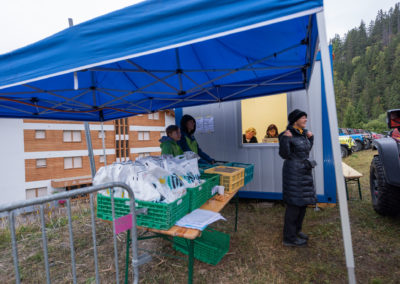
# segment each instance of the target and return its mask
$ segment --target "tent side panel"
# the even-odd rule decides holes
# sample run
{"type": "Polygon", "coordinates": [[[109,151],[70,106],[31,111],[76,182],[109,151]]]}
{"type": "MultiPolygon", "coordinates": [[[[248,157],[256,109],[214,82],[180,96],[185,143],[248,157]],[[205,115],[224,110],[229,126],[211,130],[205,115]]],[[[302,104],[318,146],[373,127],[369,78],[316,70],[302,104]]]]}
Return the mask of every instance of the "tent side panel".
{"type": "Polygon", "coordinates": [[[323,139],[323,148],[324,166],[324,170],[325,180],[324,178],[325,198],[320,202],[336,203],[336,180],[332,147],[331,135],[329,128],[329,120],[327,108],[326,95],[322,67],[319,62],[317,62],[321,69],[321,82],[322,86],[321,91],[322,103],[322,107],[323,139]]]}

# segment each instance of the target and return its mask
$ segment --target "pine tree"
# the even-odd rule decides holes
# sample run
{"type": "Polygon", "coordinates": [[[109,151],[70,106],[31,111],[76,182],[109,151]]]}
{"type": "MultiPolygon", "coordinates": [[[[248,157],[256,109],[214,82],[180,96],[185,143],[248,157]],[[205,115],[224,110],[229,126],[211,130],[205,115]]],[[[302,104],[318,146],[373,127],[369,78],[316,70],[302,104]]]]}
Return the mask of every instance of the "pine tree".
{"type": "Polygon", "coordinates": [[[382,125],[376,121],[379,116],[383,115],[387,109],[400,108],[400,4],[397,4],[387,12],[379,9],[375,20],[370,22],[368,28],[362,20],[359,27],[349,30],[342,39],[338,34],[331,41],[335,58],[333,62],[334,76],[334,83],[338,116],[340,126],[351,127],[360,127],[370,125],[369,121],[374,121],[375,125],[382,125]]]}

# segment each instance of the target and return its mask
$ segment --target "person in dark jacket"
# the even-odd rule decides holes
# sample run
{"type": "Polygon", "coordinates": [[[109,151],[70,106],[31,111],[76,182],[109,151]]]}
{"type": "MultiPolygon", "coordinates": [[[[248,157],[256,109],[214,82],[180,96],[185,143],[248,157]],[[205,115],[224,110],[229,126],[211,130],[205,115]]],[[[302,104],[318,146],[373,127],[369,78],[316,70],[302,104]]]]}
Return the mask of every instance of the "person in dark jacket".
{"type": "Polygon", "coordinates": [[[166,132],[167,136],[163,136],[159,141],[160,141],[161,154],[166,155],[171,155],[175,157],[176,156],[183,154],[183,152],[181,148],[178,144],[177,142],[181,139],[181,135],[179,127],[176,125],[171,125],[166,128],[166,132]]]}
{"type": "Polygon", "coordinates": [[[279,135],[279,154],[284,160],[282,172],[283,188],[283,199],[286,204],[286,209],[284,221],[283,240],[283,245],[288,246],[305,246],[309,237],[301,231],[307,205],[311,205],[316,203],[316,195],[313,182],[312,172],[312,168],[316,165],[315,161],[309,160],[309,154],[313,145],[313,136],[312,132],[305,129],[307,120],[307,114],[303,111],[296,109],[290,113],[288,117],[289,123],[286,130],[279,135]]]}
{"type": "Polygon", "coordinates": [[[243,143],[258,143],[257,136],[256,138],[257,133],[255,128],[251,127],[247,129],[243,135],[243,143]]]}
{"type": "Polygon", "coordinates": [[[191,116],[186,114],[182,118],[180,123],[181,133],[181,138],[178,143],[184,152],[191,151],[199,155],[200,157],[199,163],[204,164],[214,164],[215,160],[202,151],[197,142],[194,136],[196,129],[196,123],[195,119],[191,116]]]}

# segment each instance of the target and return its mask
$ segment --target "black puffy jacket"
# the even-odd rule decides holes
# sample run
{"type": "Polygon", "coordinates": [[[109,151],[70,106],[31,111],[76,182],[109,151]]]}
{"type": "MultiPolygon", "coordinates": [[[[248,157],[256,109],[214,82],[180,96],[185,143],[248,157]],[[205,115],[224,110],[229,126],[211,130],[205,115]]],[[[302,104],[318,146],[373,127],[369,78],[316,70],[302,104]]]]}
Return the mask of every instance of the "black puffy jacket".
{"type": "Polygon", "coordinates": [[[279,135],[279,155],[285,160],[283,166],[282,172],[283,186],[283,200],[288,204],[299,206],[304,206],[316,203],[316,195],[313,182],[312,172],[313,162],[310,162],[309,158],[309,154],[312,147],[314,137],[307,138],[306,134],[308,130],[304,130],[302,134],[296,129],[289,125],[287,129],[292,133],[292,137],[283,135],[284,132],[279,135]]]}

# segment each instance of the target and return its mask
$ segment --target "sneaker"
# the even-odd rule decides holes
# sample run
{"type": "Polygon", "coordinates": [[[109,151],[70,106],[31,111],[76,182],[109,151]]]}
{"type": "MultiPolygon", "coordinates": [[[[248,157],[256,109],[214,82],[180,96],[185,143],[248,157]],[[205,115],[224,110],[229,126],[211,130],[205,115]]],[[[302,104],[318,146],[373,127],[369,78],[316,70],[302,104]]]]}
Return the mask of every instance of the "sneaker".
{"type": "Polygon", "coordinates": [[[302,232],[300,232],[297,234],[298,238],[305,240],[308,240],[309,239],[308,235],[307,235],[302,232]]]}
{"type": "Polygon", "coordinates": [[[297,238],[296,240],[292,242],[286,241],[284,239],[283,244],[284,246],[293,247],[303,247],[307,245],[307,241],[303,239],[297,238]]]}

